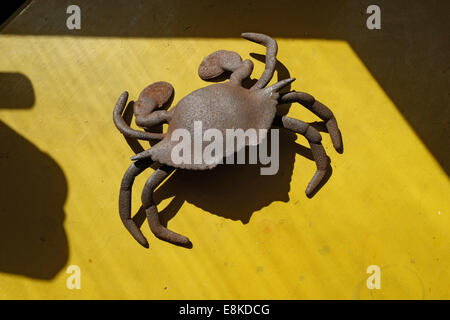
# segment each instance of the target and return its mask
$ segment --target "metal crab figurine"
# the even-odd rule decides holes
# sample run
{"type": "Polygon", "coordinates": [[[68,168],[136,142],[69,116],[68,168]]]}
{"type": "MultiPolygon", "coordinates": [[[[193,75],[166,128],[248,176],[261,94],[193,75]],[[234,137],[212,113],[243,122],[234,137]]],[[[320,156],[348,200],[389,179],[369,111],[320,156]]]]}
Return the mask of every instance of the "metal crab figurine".
{"type": "Polygon", "coordinates": [[[214,79],[226,73],[230,74],[229,81],[222,83],[216,83],[195,91],[180,100],[177,105],[168,110],[158,110],[170,100],[173,94],[173,87],[167,82],[156,82],[146,87],[141,93],[133,108],[136,124],[146,131],[140,131],[130,128],[122,116],[128,97],[128,92],[123,92],[116,104],[113,117],[115,125],[125,137],[144,140],[161,140],[152,147],[132,157],[133,162],[126,172],[121,183],[119,199],[119,211],[122,222],[134,238],[144,247],[148,247],[148,242],[131,216],[131,191],[135,177],[155,162],[160,165],[147,181],[142,192],[142,202],[151,231],[160,239],[185,247],[193,246],[188,238],[168,229],[161,224],[157,208],[153,198],[153,191],[177,168],[192,170],[204,170],[214,168],[218,163],[209,163],[175,164],[170,157],[174,145],[170,135],[178,128],[183,128],[192,133],[195,121],[202,121],[204,129],[214,128],[224,132],[227,128],[258,129],[269,129],[275,126],[287,129],[303,135],[308,140],[317,169],[306,190],[306,195],[311,196],[325,176],[329,165],[329,159],[321,143],[321,134],[308,123],[289,117],[276,115],[277,105],[287,103],[297,102],[306,107],[325,122],[326,127],[331,137],[334,148],[341,154],[343,148],[341,135],[335,117],[329,109],[309,94],[301,92],[278,93],[281,89],[295,80],[291,78],[280,81],[272,86],[266,87],[274,73],[276,64],[277,44],[275,40],[266,35],[255,33],[243,33],[241,37],[266,46],[266,66],[261,78],[249,89],[243,87],[242,82],[251,75],[253,64],[251,60],[242,60],[238,53],[222,50],[214,52],[204,59],[199,68],[198,73],[203,80],[214,79]],[[168,128],[166,133],[149,133],[150,127],[167,122],[168,128]]]}

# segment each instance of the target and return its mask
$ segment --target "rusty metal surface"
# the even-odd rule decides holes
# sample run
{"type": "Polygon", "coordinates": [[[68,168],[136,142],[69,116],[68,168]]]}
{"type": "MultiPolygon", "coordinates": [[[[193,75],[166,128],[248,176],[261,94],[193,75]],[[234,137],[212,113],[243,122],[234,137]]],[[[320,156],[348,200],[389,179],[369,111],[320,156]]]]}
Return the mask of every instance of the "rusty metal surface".
{"type": "MultiPolygon", "coordinates": [[[[192,243],[185,237],[169,230],[161,224],[156,206],[152,198],[153,192],[175,168],[191,170],[213,169],[219,162],[210,163],[190,161],[189,163],[175,164],[170,156],[175,144],[172,140],[172,133],[177,129],[186,129],[194,140],[194,122],[199,121],[203,124],[202,130],[218,129],[225,135],[226,129],[269,129],[276,126],[301,134],[308,140],[317,169],[306,190],[306,195],[311,198],[325,179],[330,166],[330,161],[322,145],[320,132],[310,124],[286,116],[276,117],[277,105],[289,102],[298,102],[310,110],[324,121],[335,148],[338,152],[343,153],[342,138],[335,118],[331,110],[306,93],[292,91],[283,95],[278,92],[296,79],[294,78],[285,79],[267,88],[275,70],[277,47],[276,41],[267,35],[252,33],[242,33],[244,38],[266,46],[266,67],[260,78],[249,90],[242,85],[243,80],[249,77],[253,69],[253,63],[249,60],[243,61],[237,53],[222,50],[212,53],[203,60],[198,71],[199,76],[206,81],[222,76],[226,72],[230,73],[230,80],[223,83],[213,84],[195,91],[180,100],[178,104],[168,111],[156,110],[168,102],[173,94],[173,87],[165,82],[158,82],[150,85],[143,90],[134,106],[134,113],[136,117],[136,124],[145,130],[157,124],[168,123],[167,134],[157,134],[131,129],[121,117],[127,101],[128,95],[125,91],[119,99],[114,110],[114,121],[119,131],[127,137],[146,140],[161,139],[156,145],[132,157],[134,161],[123,177],[119,200],[119,214],[126,228],[141,245],[148,248],[148,243],[131,216],[131,190],[134,178],[155,161],[161,165],[149,179],[142,193],[142,201],[151,230],[160,239],[185,247],[192,247],[192,243]]],[[[224,158],[230,155],[224,150],[224,158]]]]}

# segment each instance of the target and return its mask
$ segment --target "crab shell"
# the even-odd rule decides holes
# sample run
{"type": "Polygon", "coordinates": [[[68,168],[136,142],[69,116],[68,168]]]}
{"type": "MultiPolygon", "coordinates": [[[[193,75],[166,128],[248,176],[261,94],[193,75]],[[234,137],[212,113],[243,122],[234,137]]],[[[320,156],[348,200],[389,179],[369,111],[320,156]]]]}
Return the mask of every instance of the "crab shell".
{"type": "MultiPolygon", "coordinates": [[[[238,152],[250,143],[247,138],[244,146],[238,144],[237,149],[225,147],[226,129],[241,129],[245,131],[249,129],[256,129],[258,134],[262,132],[264,136],[258,136],[258,145],[265,136],[266,132],[258,129],[269,129],[275,117],[279,94],[271,90],[264,89],[250,90],[233,83],[227,82],[212,85],[196,90],[180,100],[174,108],[172,117],[168,124],[168,129],[163,139],[148,151],[148,155],[155,161],[177,168],[196,170],[210,169],[218,165],[223,158],[215,158],[212,162],[201,159],[200,163],[194,163],[194,139],[197,139],[194,130],[194,122],[201,121],[202,129],[202,138],[204,132],[209,129],[216,129],[221,132],[224,144],[223,154],[226,158],[234,152],[238,152]],[[172,151],[175,146],[180,143],[180,137],[173,134],[176,129],[185,129],[190,133],[191,159],[188,163],[175,163],[172,159],[172,151]]],[[[202,155],[209,141],[202,141],[202,155]]]]}

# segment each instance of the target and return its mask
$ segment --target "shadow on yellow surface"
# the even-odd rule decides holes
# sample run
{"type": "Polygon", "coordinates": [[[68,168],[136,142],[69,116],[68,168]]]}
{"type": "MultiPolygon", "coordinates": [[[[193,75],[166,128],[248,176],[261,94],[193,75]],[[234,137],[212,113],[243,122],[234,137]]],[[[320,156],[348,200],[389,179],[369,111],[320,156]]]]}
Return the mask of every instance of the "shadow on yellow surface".
{"type": "Polygon", "coordinates": [[[29,78],[24,75],[20,73],[6,72],[0,72],[0,109],[27,109],[32,108],[35,102],[35,96],[32,84],[29,78]]]}
{"type": "MultiPolygon", "coordinates": [[[[310,150],[296,143],[296,135],[281,130],[280,135],[280,155],[279,170],[276,175],[266,176],[260,175],[260,165],[221,165],[212,170],[196,172],[182,170],[178,170],[157,190],[155,199],[165,199],[175,196],[173,205],[163,211],[166,220],[172,218],[176,211],[184,201],[191,203],[200,208],[211,213],[233,220],[239,220],[243,223],[248,223],[253,213],[275,201],[288,202],[291,179],[296,153],[312,160],[312,156],[310,150]]],[[[304,171],[303,174],[311,178],[315,172],[304,171]]]]}
{"type": "MultiPolygon", "coordinates": [[[[68,258],[68,244],[63,225],[65,215],[63,207],[67,196],[67,181],[61,168],[50,156],[43,152],[0,120],[0,139],[1,143],[0,158],[0,175],[1,179],[0,202],[0,272],[4,272],[42,279],[52,279],[65,265],[68,258]]],[[[31,82],[25,75],[17,73],[0,73],[0,108],[17,109],[27,109],[33,107],[35,99],[33,88],[31,82]]]]}

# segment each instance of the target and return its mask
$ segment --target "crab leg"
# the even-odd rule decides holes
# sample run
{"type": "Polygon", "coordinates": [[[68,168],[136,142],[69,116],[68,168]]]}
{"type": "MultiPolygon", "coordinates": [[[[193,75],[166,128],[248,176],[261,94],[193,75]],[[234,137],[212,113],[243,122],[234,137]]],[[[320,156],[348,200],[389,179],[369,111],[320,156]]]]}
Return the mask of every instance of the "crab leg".
{"type": "Polygon", "coordinates": [[[272,93],[276,93],[280,91],[281,89],[285,87],[297,79],[293,78],[289,78],[280,81],[264,89],[264,91],[271,94],[272,93]]]}
{"type": "Polygon", "coordinates": [[[158,209],[157,208],[153,198],[153,193],[156,188],[174,171],[173,167],[163,165],[157,169],[147,181],[144,187],[141,198],[147,217],[150,228],[157,238],[181,246],[191,248],[192,244],[189,239],[164,227],[161,223],[159,219],[158,209]]]}
{"type": "Polygon", "coordinates": [[[266,46],[266,52],[265,69],[259,80],[250,88],[253,89],[260,89],[265,87],[270,81],[274,73],[276,65],[276,58],[278,47],[276,41],[272,38],[266,35],[257,33],[242,33],[241,36],[246,39],[259,44],[266,46]]]}
{"type": "Polygon", "coordinates": [[[310,145],[314,161],[316,162],[317,170],[315,174],[308,185],[306,189],[306,194],[308,197],[312,197],[316,189],[323,179],[325,178],[330,162],[329,158],[326,153],[321,142],[322,137],[318,131],[313,127],[309,124],[299,120],[285,116],[276,116],[274,124],[275,124],[290,130],[296,133],[302,134],[308,141],[310,145]]]}
{"type": "Polygon", "coordinates": [[[132,186],[134,182],[136,176],[143,172],[147,168],[154,162],[150,159],[144,159],[132,163],[125,173],[123,177],[120,189],[119,200],[119,211],[120,217],[123,223],[126,228],[135,239],[143,246],[147,248],[150,247],[146,239],[134,221],[131,217],[131,198],[132,186]]]}
{"type": "Polygon", "coordinates": [[[343,153],[343,146],[341,133],[334,115],[330,109],[318,101],[312,96],[308,93],[292,91],[288,93],[282,94],[279,99],[279,103],[283,103],[298,102],[304,106],[324,121],[331,138],[334,147],[339,153],[343,153]]]}

